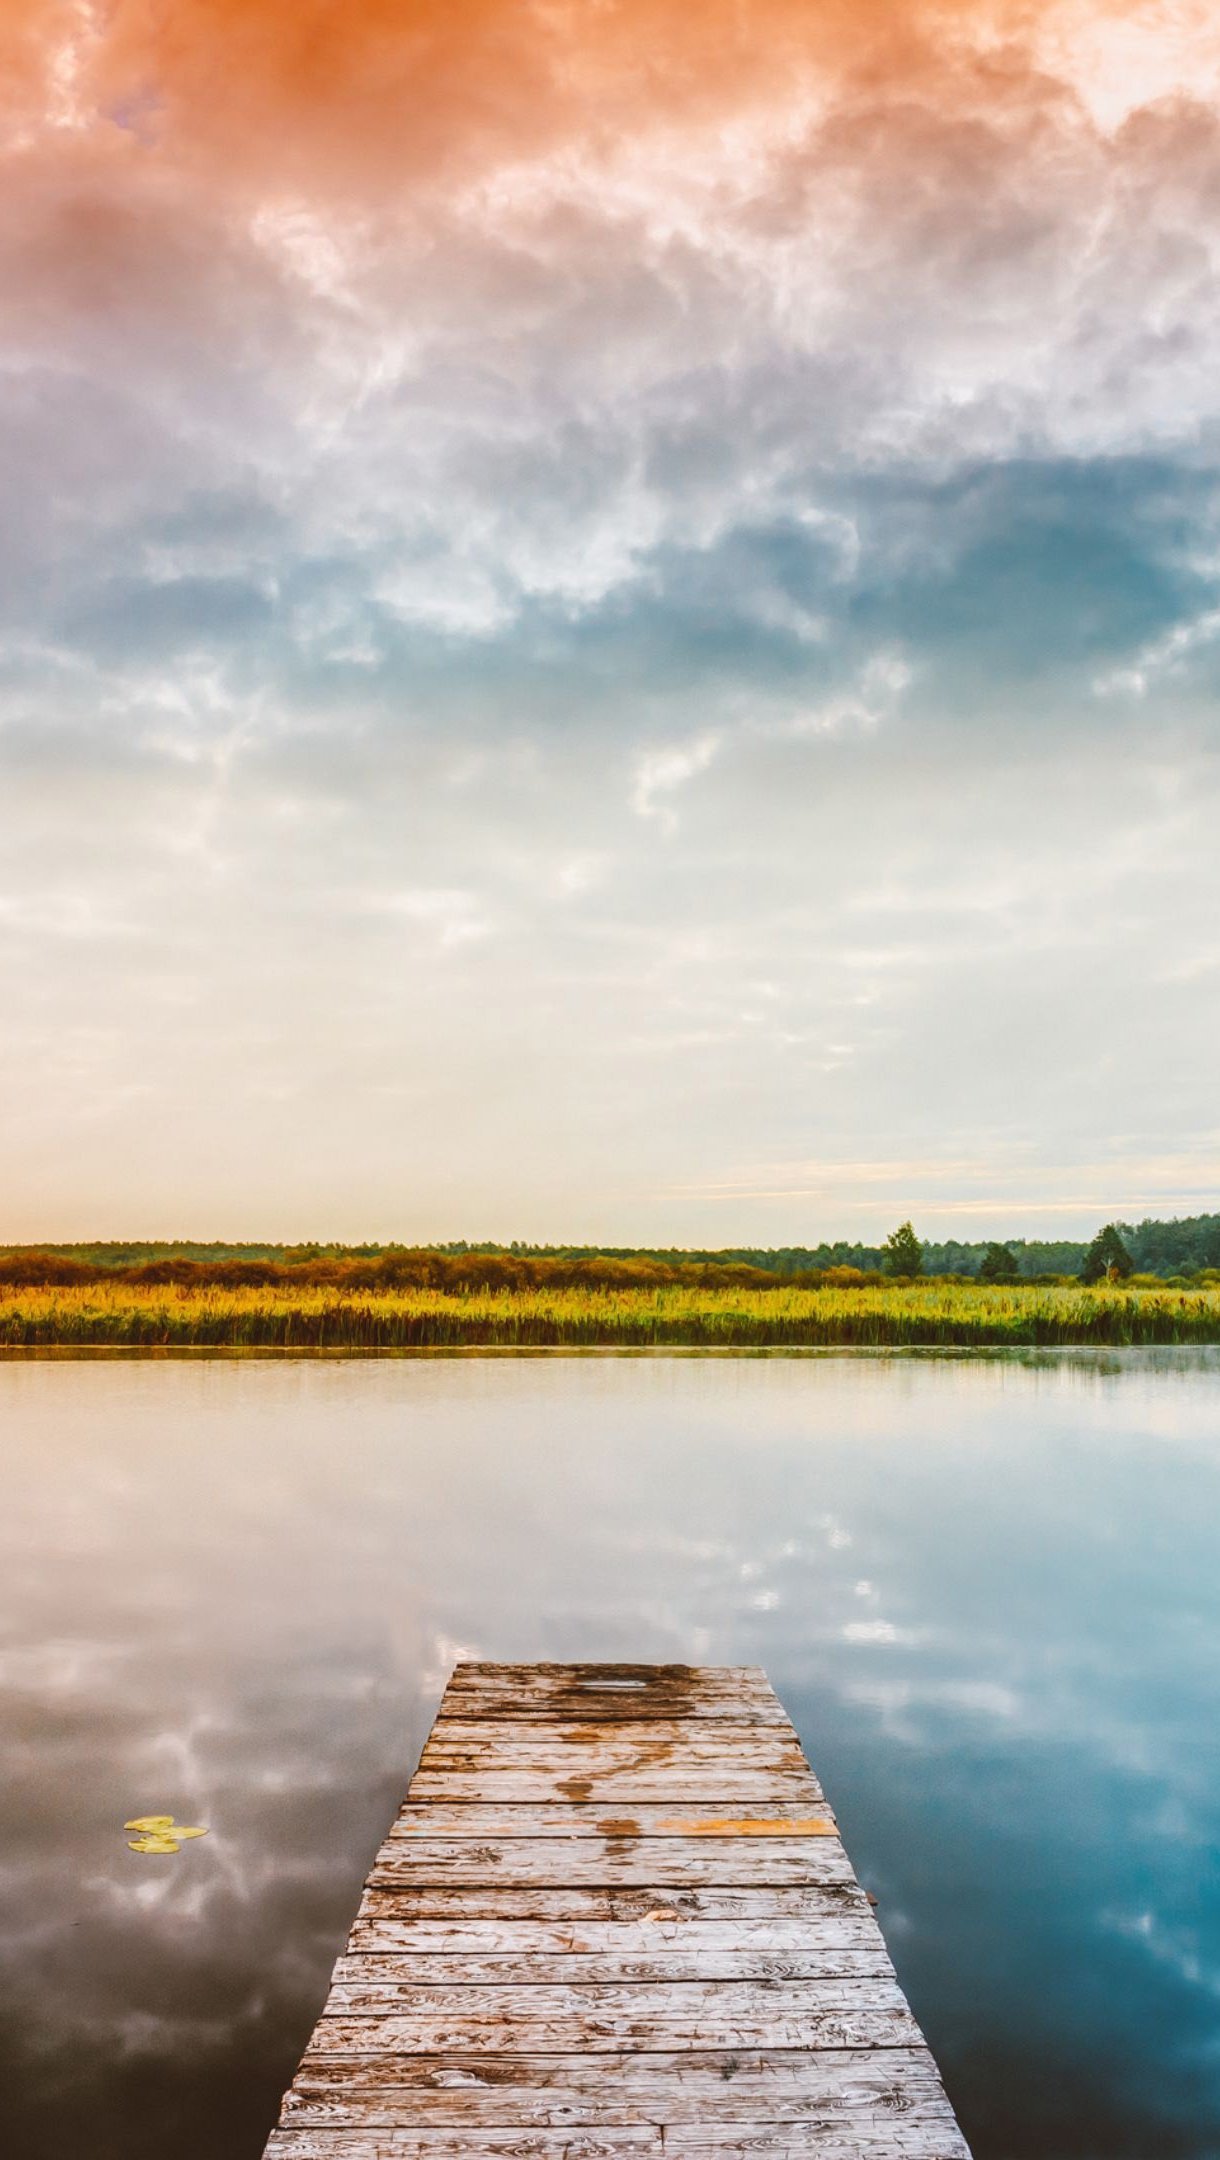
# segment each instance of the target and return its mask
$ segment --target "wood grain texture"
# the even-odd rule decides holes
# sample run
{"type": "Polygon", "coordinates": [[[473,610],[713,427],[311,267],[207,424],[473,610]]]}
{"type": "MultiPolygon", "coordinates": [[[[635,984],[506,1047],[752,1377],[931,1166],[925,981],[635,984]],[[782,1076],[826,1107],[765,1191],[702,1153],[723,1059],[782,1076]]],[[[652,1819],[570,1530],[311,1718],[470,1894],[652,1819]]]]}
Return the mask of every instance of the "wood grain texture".
{"type": "MultiPolygon", "coordinates": [[[[700,2050],[769,2045],[776,2048],[813,2048],[909,2046],[921,2036],[908,2010],[828,2009],[785,2014],[779,1997],[755,2014],[724,2013],[714,2007],[702,2018],[685,2018],[677,2012],[632,2012],[629,2005],[592,2014],[530,2018],[528,2028],[532,2043],[544,2051],[561,2054],[668,2050],[684,2046],[700,2050]]],[[[524,2035],[520,2019],[464,2017],[456,1999],[451,2012],[418,2010],[402,2014],[328,2015],[319,2021],[311,2045],[335,2054],[395,2054],[419,2048],[426,2052],[515,2052],[524,2035]]]]}
{"type": "Polygon", "coordinates": [[[567,1951],[538,1954],[501,1945],[500,1954],[481,1955],[425,1952],[382,1931],[359,1935],[355,1927],[349,1940],[352,1953],[337,1960],[333,1981],[377,1977],[370,1971],[358,1976],[356,1966],[381,1962],[399,1969],[408,1963],[412,1982],[429,1986],[500,1986],[508,1984],[583,1986],[597,1984],[723,1980],[794,1981],[846,1975],[868,1976],[890,1972],[887,1954],[870,1943],[843,1941],[778,1953],[759,1948],[668,1948],[656,1953],[632,1956],[616,1946],[597,1954],[567,1951]]]}
{"type": "Polygon", "coordinates": [[[819,2129],[863,2116],[950,2113],[927,2049],[916,2046],[889,2050],[665,2052],[647,2054],[552,2055],[337,2057],[310,2052],[285,2104],[285,2122],[323,2124],[342,2121],[435,2128],[574,2128],[662,2121],[669,2126],[808,2121],[819,2129]]]}
{"type": "Polygon", "coordinates": [[[788,1724],[731,1723],[725,1720],[700,1723],[657,1717],[643,1720],[621,1719],[611,1724],[584,1721],[452,1719],[443,1714],[435,1721],[422,1751],[421,1765],[462,1767],[473,1761],[476,1767],[522,1766],[564,1770],[577,1755],[582,1770],[590,1765],[609,1770],[620,1764],[665,1762],[677,1755],[684,1767],[700,1761],[765,1769],[789,1767],[810,1775],[794,1731],[788,1724]]]}
{"type": "Polygon", "coordinates": [[[869,1978],[834,1977],[810,1981],[704,1982],[699,1980],[572,1985],[501,1983],[480,1986],[442,1981],[425,1983],[384,1970],[395,1962],[382,1958],[352,1958],[359,1974],[333,1980],[322,2017],[417,2015],[423,2020],[460,2014],[464,2020],[505,2028],[526,2019],[541,2033],[557,2022],[583,2022],[602,2032],[625,2020],[635,2029],[656,2023],[703,2024],[713,2017],[733,2032],[782,2015],[789,2020],[841,2011],[900,2011],[907,2007],[891,1970],[869,1978]]]}
{"type": "Polygon", "coordinates": [[[489,1839],[515,1837],[531,1838],[701,1836],[719,1839],[749,1837],[781,1838],[837,1834],[833,1814],[821,1796],[813,1813],[791,1804],[770,1814],[727,1814],[711,1805],[678,1810],[661,1804],[642,1805],[626,1814],[592,1804],[517,1804],[405,1802],[389,1832],[390,1838],[425,1837],[489,1839]]]}
{"type": "Polygon", "coordinates": [[[906,2117],[857,2118],[851,2126],[829,2133],[805,2124],[764,2123],[736,2126],[723,2136],[695,2129],[648,2126],[565,2133],[547,2141],[537,2133],[434,2133],[400,2128],[285,2130],[275,2133],[266,2151],[280,2160],[485,2160],[579,2160],[617,2160],[621,2157],[680,2155],[680,2160],[834,2160],[959,2160],[963,2149],[955,2124],[935,2121],[924,2122],[906,2117]]]}
{"type": "Polygon", "coordinates": [[[385,1888],[420,1884],[464,1886],[476,1870],[500,1888],[582,1886],[788,1886],[853,1881],[851,1865],[837,1836],[790,1840],[620,1839],[542,1840],[386,1840],[368,1879],[371,1886],[385,1888]]]}
{"type": "MultiPolygon", "coordinates": [[[[883,1949],[877,1926],[864,1897],[853,1885],[826,1886],[802,1894],[799,1917],[758,1916],[756,1896],[752,1916],[722,1919],[691,1917],[668,1902],[658,1906],[639,1893],[615,1893],[619,1917],[522,1917],[516,1914],[418,1914],[416,1899],[390,1891],[367,1891],[349,1937],[348,1950],[402,1950],[414,1956],[445,1955],[454,1958],[589,1956],[604,1959],[734,1953],[741,1956],[786,1955],[845,1944],[883,1949]]],[[[477,1902],[475,1892],[462,1893],[464,1906],[477,1902]]]]}
{"type": "Polygon", "coordinates": [[[569,1885],[508,1887],[467,1882],[459,1887],[398,1881],[391,1887],[366,1887],[359,1911],[393,1911],[399,1916],[458,1925],[467,1921],[508,1922],[515,1930],[527,1922],[574,1927],[636,1925],[658,1931],[710,1923],[782,1927],[784,1923],[805,1924],[830,1906],[868,1908],[865,1895],[854,1879],[808,1886],[706,1885],[700,1888],[667,1885],[660,1893],[648,1886],[612,1888],[569,1885]]]}
{"type": "Polygon", "coordinates": [[[541,2136],[537,2133],[488,2132],[467,2135],[388,2128],[363,2129],[285,2130],[276,2133],[266,2151],[280,2160],[485,2160],[602,2160],[679,2154],[682,2160],[855,2160],[960,2160],[962,2145],[954,2124],[913,2121],[907,2117],[858,2118],[850,2128],[831,2135],[804,2124],[764,2123],[735,2126],[723,2136],[693,2128],[639,2126],[541,2136]]]}
{"type": "Polygon", "coordinates": [[[653,2160],[969,2160],[933,2062],[898,1986],[876,1919],[855,1878],[830,1811],[765,1676],[755,1668],[467,1664],[455,1671],[403,1806],[376,1858],[327,1999],[266,2151],[271,2160],[653,2160]]]}
{"type": "Polygon", "coordinates": [[[683,1764],[670,1759],[652,1762],[631,1761],[611,1766],[582,1763],[574,1756],[568,1764],[454,1769],[420,1766],[411,1785],[416,1800],[441,1799],[496,1803],[594,1801],[620,1812],[639,1803],[662,1803],[678,1811],[685,1805],[713,1806],[719,1813],[771,1810],[776,1803],[789,1803],[804,1812],[815,1812],[821,1795],[810,1774],[795,1767],[781,1771],[711,1760],[683,1764]]]}
{"type": "Polygon", "coordinates": [[[457,1667],[446,1690],[442,1710],[446,1717],[468,1716],[513,1721],[538,1717],[553,1721],[569,1719],[607,1724],[622,1718],[637,1720],[654,1716],[684,1721],[723,1718],[731,1722],[786,1723],[785,1715],[760,1667],[696,1668],[678,1665],[541,1664],[533,1666],[472,1663],[457,1667]]]}

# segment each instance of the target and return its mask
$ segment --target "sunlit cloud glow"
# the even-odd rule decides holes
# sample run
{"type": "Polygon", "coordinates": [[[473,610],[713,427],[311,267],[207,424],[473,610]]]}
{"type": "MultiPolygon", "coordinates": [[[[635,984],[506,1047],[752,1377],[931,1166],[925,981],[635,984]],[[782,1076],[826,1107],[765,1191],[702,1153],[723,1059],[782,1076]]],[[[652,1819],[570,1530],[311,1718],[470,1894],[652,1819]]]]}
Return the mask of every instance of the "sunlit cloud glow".
{"type": "Polygon", "coordinates": [[[376,0],[354,7],[35,0],[0,15],[5,518],[0,537],[0,1078],[9,1237],[102,1233],[786,1240],[882,1229],[917,1206],[925,1229],[1199,1209],[1216,1202],[1215,1072],[1220,535],[1213,474],[1220,421],[1220,29],[1198,0],[907,0],[893,4],[634,0],[598,9],[376,0]]]}

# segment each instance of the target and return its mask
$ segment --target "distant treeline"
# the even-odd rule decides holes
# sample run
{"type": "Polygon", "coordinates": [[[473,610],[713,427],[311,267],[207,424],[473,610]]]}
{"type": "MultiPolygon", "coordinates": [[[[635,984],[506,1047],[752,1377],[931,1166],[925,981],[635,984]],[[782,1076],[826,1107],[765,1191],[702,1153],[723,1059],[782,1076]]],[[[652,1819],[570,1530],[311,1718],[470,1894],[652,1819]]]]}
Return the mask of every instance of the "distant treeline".
{"type": "MultiPolygon", "coordinates": [[[[403,1287],[460,1290],[598,1287],[764,1288],[777,1282],[847,1284],[881,1277],[885,1264],[882,1246],[840,1240],[807,1247],[703,1249],[566,1246],[460,1241],[429,1247],[322,1244],[283,1245],[185,1241],[81,1243],[0,1251],[0,1284],[62,1286],[123,1278],[134,1283],[257,1287],[285,1280],[366,1289],[403,1287]]],[[[1220,1267],[1220,1214],[1116,1225],[1138,1273],[1171,1278],[1220,1267]]],[[[1089,1241],[1004,1239],[1021,1280],[1075,1277],[1083,1265],[1089,1241]]],[[[929,1275],[976,1278],[990,1242],[927,1241],[922,1246],[923,1271],[929,1275]]]]}
{"type": "MultiPolygon", "coordinates": [[[[886,1271],[884,1247],[839,1239],[809,1247],[701,1249],[579,1247],[555,1248],[513,1243],[508,1252],[542,1256],[561,1249],[565,1257],[641,1257],[672,1265],[686,1264],[744,1266],[788,1279],[849,1267],[869,1273],[886,1271]]],[[[1220,1213],[1166,1221],[1148,1219],[1134,1226],[1120,1221],[1115,1224],[1138,1272],[1167,1277],[1220,1266],[1220,1213]]],[[[1091,1240],[1028,1240],[1010,1236],[1000,1242],[1016,1261],[1019,1278],[1035,1280],[1078,1276],[1091,1240]]],[[[922,1262],[925,1275],[978,1277],[983,1259],[995,1241],[922,1240],[922,1262]]]]}

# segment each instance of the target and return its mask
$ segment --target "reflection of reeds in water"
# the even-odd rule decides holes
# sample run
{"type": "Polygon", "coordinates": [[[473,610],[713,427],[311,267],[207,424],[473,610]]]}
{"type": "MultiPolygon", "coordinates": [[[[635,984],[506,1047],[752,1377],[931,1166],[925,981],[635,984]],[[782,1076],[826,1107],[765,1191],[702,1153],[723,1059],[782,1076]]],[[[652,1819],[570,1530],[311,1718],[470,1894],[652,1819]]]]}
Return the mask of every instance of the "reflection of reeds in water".
{"type": "Polygon", "coordinates": [[[612,1290],[585,1288],[450,1292],[422,1289],[356,1292],[339,1286],[188,1287],[123,1283],[0,1289],[0,1346],[78,1345],[267,1347],[378,1350],[480,1346],[730,1347],[959,1345],[1154,1344],[1220,1342],[1220,1290],[978,1286],[932,1282],[872,1288],[779,1288],[762,1291],[668,1287],[612,1290]]]}

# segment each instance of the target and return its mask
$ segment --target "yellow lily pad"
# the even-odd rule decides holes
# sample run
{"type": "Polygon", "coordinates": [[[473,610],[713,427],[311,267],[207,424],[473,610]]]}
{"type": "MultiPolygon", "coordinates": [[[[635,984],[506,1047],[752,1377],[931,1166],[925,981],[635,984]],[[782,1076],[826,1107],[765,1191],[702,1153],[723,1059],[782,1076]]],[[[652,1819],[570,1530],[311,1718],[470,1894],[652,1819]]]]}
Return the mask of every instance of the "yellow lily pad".
{"type": "Polygon", "coordinates": [[[177,1853],[183,1841],[208,1835],[207,1828],[198,1826],[185,1826],[176,1824],[172,1815],[150,1815],[130,1820],[124,1825],[125,1829],[138,1831],[141,1835],[128,1841],[129,1849],[143,1854],[166,1855],[177,1853]]]}

